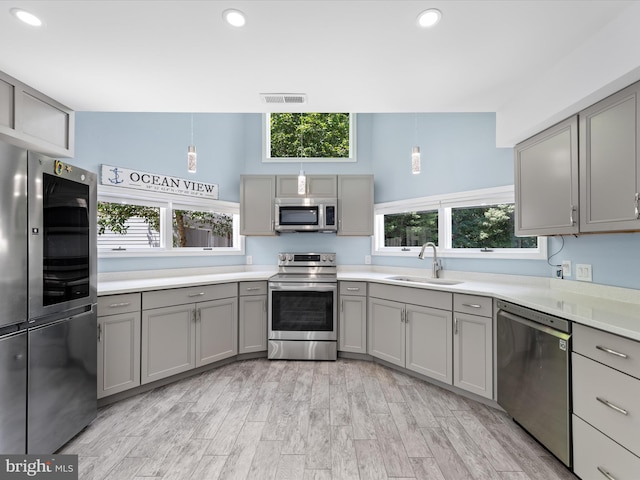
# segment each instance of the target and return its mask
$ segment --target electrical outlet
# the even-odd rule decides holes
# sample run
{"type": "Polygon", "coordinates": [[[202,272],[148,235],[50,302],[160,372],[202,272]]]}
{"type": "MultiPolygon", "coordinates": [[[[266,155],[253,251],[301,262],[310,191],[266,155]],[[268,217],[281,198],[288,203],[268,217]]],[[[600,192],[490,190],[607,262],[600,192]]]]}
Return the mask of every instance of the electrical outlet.
{"type": "Polygon", "coordinates": [[[570,277],[571,277],[572,272],[572,268],[571,261],[562,261],[562,274],[563,278],[570,277]]]}
{"type": "Polygon", "coordinates": [[[576,280],[581,281],[592,282],[592,264],[576,264],[576,280]]]}
{"type": "Polygon", "coordinates": [[[367,265],[370,265],[371,263],[371,255],[365,255],[364,259],[364,263],[367,265]]]}
{"type": "Polygon", "coordinates": [[[247,255],[246,258],[246,264],[248,265],[252,265],[253,262],[252,257],[251,255],[247,255]]]}

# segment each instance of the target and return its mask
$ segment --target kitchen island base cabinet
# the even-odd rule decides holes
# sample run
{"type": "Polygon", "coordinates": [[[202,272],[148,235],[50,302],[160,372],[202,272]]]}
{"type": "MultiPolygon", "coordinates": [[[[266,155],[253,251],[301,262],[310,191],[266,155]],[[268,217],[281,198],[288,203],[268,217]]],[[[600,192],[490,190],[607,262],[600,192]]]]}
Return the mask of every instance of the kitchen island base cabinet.
{"type": "Polygon", "coordinates": [[[140,314],[141,301],[139,293],[133,293],[98,297],[98,347],[97,370],[97,398],[101,398],[131,389],[140,385],[141,313],[140,314]]]}

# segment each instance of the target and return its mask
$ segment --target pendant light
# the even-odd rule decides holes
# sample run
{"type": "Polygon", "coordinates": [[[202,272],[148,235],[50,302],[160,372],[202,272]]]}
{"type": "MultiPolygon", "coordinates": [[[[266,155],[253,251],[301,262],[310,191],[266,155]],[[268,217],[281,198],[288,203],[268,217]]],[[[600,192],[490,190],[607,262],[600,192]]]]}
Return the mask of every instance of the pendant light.
{"type": "MultiPolygon", "coordinates": [[[[416,175],[421,173],[421,162],[420,147],[416,145],[412,148],[411,161],[411,170],[412,174],[416,175]]],[[[418,115],[419,114],[415,113],[414,122],[414,139],[417,144],[418,119],[418,115]]]]}
{"type": "Polygon", "coordinates": [[[196,148],[194,144],[193,137],[193,114],[191,114],[191,143],[188,147],[187,159],[188,173],[196,173],[197,165],[197,157],[196,148]]]}
{"type": "Polygon", "coordinates": [[[302,168],[302,164],[301,162],[298,178],[297,189],[297,193],[300,195],[305,195],[306,193],[306,177],[302,168]]]}

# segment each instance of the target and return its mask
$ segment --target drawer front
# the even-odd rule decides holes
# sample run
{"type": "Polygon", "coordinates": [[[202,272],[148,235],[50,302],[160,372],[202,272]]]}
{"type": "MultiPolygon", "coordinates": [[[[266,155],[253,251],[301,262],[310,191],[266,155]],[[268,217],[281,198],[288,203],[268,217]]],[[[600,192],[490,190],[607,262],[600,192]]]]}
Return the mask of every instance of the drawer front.
{"type": "Polygon", "coordinates": [[[637,480],[640,470],[640,458],[631,453],[578,417],[573,415],[573,436],[574,472],[583,480],[607,480],[605,472],[616,480],[637,480]]]}
{"type": "Polygon", "coordinates": [[[237,296],[238,288],[238,283],[226,283],[224,284],[210,285],[182,288],[143,292],[142,299],[143,310],[193,303],[208,301],[237,296]]]}
{"type": "Polygon", "coordinates": [[[585,356],[624,372],[637,378],[640,378],[640,342],[629,339],[578,324],[574,323],[573,330],[573,351],[577,352],[585,356]]]}
{"type": "Polygon", "coordinates": [[[123,313],[127,313],[139,311],[141,308],[141,293],[130,293],[128,294],[123,294],[103,296],[98,297],[97,304],[97,316],[104,316],[123,313]]]}
{"type": "Polygon", "coordinates": [[[454,294],[454,311],[488,317],[492,317],[493,311],[493,299],[490,297],[486,297],[474,295],[462,294],[454,294]]]}
{"type": "Polygon", "coordinates": [[[451,310],[453,303],[452,299],[453,295],[452,293],[426,289],[378,284],[372,282],[369,286],[369,297],[373,297],[397,302],[423,306],[447,310],[451,310]]]}
{"type": "Polygon", "coordinates": [[[268,290],[267,283],[266,281],[253,281],[249,282],[239,282],[239,296],[260,295],[266,295],[268,290]]]}
{"type": "Polygon", "coordinates": [[[367,289],[366,286],[367,286],[366,282],[339,281],[339,291],[340,295],[345,295],[366,296],[367,289]]]}
{"type": "Polygon", "coordinates": [[[573,412],[602,432],[635,454],[640,454],[640,401],[640,381],[634,378],[577,354],[573,352],[573,412]]]}

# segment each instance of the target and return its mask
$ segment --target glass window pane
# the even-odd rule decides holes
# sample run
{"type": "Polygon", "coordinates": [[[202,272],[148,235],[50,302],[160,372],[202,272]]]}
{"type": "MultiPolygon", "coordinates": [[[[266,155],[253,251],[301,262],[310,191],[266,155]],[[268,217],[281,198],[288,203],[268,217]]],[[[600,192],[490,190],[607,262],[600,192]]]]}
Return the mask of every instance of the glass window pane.
{"type": "Polygon", "coordinates": [[[160,248],[160,243],[159,229],[160,225],[160,208],[132,204],[103,202],[98,202],[98,232],[97,241],[98,247],[111,248],[160,248]]]}
{"type": "Polygon", "coordinates": [[[233,247],[233,216],[212,212],[185,210],[172,210],[173,246],[178,248],[193,247],[233,247]]]}
{"type": "Polygon", "coordinates": [[[516,237],[514,233],[514,204],[502,204],[488,206],[457,208],[452,208],[452,248],[485,248],[489,249],[500,248],[537,248],[537,237],[516,237]]]}
{"type": "Polygon", "coordinates": [[[384,247],[411,246],[419,246],[427,242],[434,242],[437,246],[438,238],[438,211],[430,211],[410,212],[384,215],[384,232],[385,238],[384,247]]]}
{"type": "Polygon", "coordinates": [[[269,117],[269,128],[270,148],[269,157],[274,158],[350,158],[350,113],[271,113],[269,117]]]}

